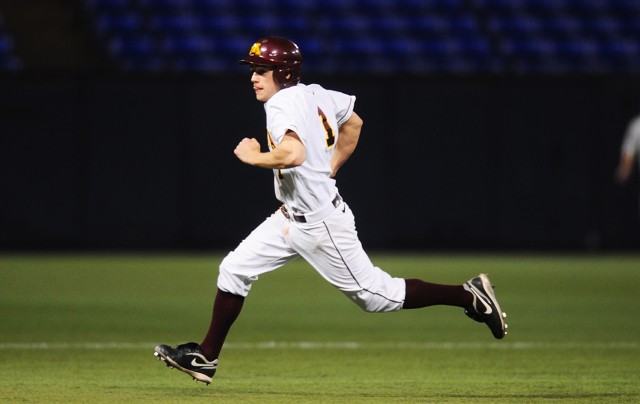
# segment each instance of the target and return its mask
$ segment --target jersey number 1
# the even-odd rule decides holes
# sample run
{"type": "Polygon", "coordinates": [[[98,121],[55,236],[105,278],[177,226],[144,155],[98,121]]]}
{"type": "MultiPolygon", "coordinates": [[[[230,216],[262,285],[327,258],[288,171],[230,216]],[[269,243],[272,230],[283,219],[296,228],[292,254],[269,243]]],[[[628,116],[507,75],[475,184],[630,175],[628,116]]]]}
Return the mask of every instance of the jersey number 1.
{"type": "Polygon", "coordinates": [[[335,143],[335,136],[334,132],[329,123],[326,116],[322,110],[318,106],[318,115],[321,120],[326,133],[326,138],[327,148],[331,148],[335,143]]]}

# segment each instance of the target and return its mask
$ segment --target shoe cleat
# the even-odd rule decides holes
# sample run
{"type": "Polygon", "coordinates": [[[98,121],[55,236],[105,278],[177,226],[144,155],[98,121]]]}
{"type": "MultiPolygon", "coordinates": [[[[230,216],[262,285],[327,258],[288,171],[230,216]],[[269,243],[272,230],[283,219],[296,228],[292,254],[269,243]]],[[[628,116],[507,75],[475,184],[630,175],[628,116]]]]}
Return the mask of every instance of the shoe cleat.
{"type": "Polygon", "coordinates": [[[211,383],[211,379],[214,375],[216,371],[218,362],[217,359],[211,361],[207,359],[202,348],[199,344],[193,342],[180,345],[174,348],[167,345],[159,345],[155,347],[154,355],[164,362],[168,367],[179,370],[191,376],[193,380],[207,384],[211,383]]]}
{"type": "Polygon", "coordinates": [[[479,276],[472,279],[463,284],[464,289],[473,295],[472,305],[465,310],[466,315],[476,321],[486,323],[489,328],[496,339],[502,339],[506,334],[506,325],[504,321],[506,317],[506,313],[502,311],[496,298],[493,290],[493,286],[486,274],[480,274],[479,276]]]}

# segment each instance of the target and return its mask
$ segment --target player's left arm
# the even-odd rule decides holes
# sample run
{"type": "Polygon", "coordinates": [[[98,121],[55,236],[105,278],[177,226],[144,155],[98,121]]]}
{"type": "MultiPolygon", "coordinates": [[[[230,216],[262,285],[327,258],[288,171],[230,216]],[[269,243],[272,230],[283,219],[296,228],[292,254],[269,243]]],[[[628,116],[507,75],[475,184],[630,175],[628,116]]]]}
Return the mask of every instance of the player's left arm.
{"type": "Polygon", "coordinates": [[[339,134],[337,143],[331,161],[331,172],[330,177],[334,178],[338,171],[342,166],[350,157],[353,153],[358,143],[363,123],[363,120],[353,111],[348,120],[339,127],[339,134]]]}
{"type": "Polygon", "coordinates": [[[259,142],[254,138],[244,138],[236,147],[234,151],[235,155],[243,162],[247,164],[264,168],[275,169],[282,169],[300,166],[306,160],[306,150],[304,145],[298,136],[295,131],[288,131],[284,136],[282,141],[273,149],[269,152],[261,152],[259,142]]]}
{"type": "Polygon", "coordinates": [[[624,184],[629,178],[633,169],[634,164],[635,156],[634,154],[630,154],[623,151],[620,156],[620,160],[617,168],[615,174],[615,180],[620,184],[624,184]]]}

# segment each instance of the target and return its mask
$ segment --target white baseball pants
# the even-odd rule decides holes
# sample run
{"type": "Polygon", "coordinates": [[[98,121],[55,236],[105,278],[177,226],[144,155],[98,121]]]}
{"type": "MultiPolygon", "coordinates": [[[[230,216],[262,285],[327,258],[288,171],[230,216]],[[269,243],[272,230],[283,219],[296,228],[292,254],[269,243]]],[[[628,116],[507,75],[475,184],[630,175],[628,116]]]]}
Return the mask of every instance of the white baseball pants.
{"type": "Polygon", "coordinates": [[[277,269],[298,257],[302,257],[325,279],[337,288],[364,310],[368,312],[382,312],[397,311],[401,309],[404,301],[406,288],[404,279],[394,278],[379,268],[374,266],[364,250],[357,236],[354,216],[346,203],[342,202],[324,220],[314,223],[300,223],[286,218],[282,211],[278,210],[257,227],[237,248],[226,256],[220,265],[218,287],[223,291],[247,297],[253,283],[261,275],[277,269]]]}

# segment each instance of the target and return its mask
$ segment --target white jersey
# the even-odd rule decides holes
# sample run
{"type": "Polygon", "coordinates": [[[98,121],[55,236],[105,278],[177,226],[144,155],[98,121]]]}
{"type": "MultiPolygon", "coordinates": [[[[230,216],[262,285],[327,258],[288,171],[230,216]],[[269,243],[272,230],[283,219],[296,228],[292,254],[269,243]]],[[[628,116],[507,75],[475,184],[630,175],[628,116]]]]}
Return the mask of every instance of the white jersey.
{"type": "Polygon", "coordinates": [[[303,164],[294,168],[274,170],[274,183],[276,196],[292,213],[303,214],[314,212],[331,202],[338,192],[334,179],[330,178],[331,168],[330,163],[337,143],[339,127],[351,117],[356,97],[339,92],[327,90],[316,84],[307,85],[299,84],[296,86],[280,90],[265,103],[268,142],[270,149],[274,149],[282,141],[285,134],[290,130],[296,133],[306,148],[306,158],[303,164]]]}
{"type": "Polygon", "coordinates": [[[301,256],[325,279],[341,291],[361,308],[369,312],[388,312],[402,309],[406,294],[405,279],[393,277],[372,263],[359,241],[354,216],[346,201],[335,198],[338,191],[334,180],[330,178],[332,157],[337,144],[339,127],[352,116],[355,97],[339,92],[326,90],[318,85],[299,85],[279,90],[265,104],[269,146],[272,150],[281,143],[287,131],[294,131],[305,146],[306,158],[301,166],[274,171],[276,197],[285,204],[286,210],[279,208],[244,239],[236,249],[228,254],[221,264],[218,285],[219,290],[246,297],[254,283],[262,275],[275,270],[301,256]],[[304,217],[304,221],[296,220],[292,214],[304,217]]]}
{"type": "Polygon", "coordinates": [[[640,152],[640,116],[639,116],[632,120],[627,129],[622,145],[622,153],[629,155],[634,155],[640,152]]]}

